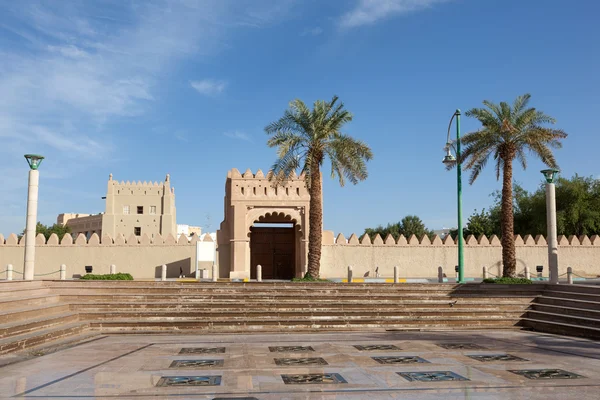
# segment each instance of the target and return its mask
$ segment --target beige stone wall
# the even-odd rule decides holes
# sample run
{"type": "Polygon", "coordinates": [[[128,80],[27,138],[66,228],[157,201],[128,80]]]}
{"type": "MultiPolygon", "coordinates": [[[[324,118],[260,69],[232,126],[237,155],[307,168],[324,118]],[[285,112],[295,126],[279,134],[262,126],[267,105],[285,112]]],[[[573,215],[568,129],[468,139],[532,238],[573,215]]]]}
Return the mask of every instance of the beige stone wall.
{"type": "MultiPolygon", "coordinates": [[[[95,273],[108,273],[110,264],[116,264],[118,272],[129,272],[137,279],[151,279],[159,277],[161,264],[168,264],[168,277],[178,277],[180,266],[189,277],[194,269],[196,235],[190,241],[183,235],[176,239],[171,234],[164,238],[158,234],[152,241],[147,235],[137,238],[132,235],[126,240],[121,234],[115,240],[104,234],[101,241],[98,235],[93,235],[88,242],[83,235],[79,235],[74,242],[70,235],[66,235],[60,244],[57,236],[53,235],[46,244],[42,234],[36,237],[36,278],[59,279],[58,271],[51,275],[42,275],[59,270],[60,264],[67,264],[67,278],[85,273],[85,265],[92,265],[95,273]]],[[[437,236],[432,242],[426,237],[420,241],[415,237],[407,239],[402,237],[396,242],[390,237],[384,241],[378,236],[372,240],[366,235],[360,243],[357,236],[353,235],[347,240],[340,234],[335,240],[332,231],[324,231],[321,274],[326,278],[346,277],[348,264],[353,267],[354,276],[358,278],[368,271],[371,277],[375,276],[375,268],[379,267],[381,277],[393,277],[393,266],[399,266],[401,278],[436,278],[438,266],[442,266],[449,277],[453,276],[457,258],[457,247],[450,237],[444,242],[437,236]]],[[[572,267],[575,273],[582,276],[595,277],[600,275],[600,236],[589,237],[559,237],[559,274],[565,274],[567,267],[572,267]]],[[[465,277],[480,277],[484,265],[494,274],[501,275],[501,247],[498,237],[484,238],[467,237],[465,247],[465,277]]],[[[526,265],[534,273],[536,265],[544,265],[544,275],[547,276],[547,245],[543,236],[523,238],[516,236],[518,272],[522,273],[526,265]]],[[[18,242],[15,233],[6,238],[0,235],[0,270],[4,270],[9,262],[18,271],[23,272],[24,238],[18,242]]],[[[220,277],[229,278],[229,245],[219,245],[217,253],[224,253],[220,260],[220,277]]],[[[209,235],[205,235],[203,240],[212,241],[209,235]]],[[[200,268],[211,268],[205,262],[200,268]]],[[[20,275],[15,273],[14,279],[20,279],[20,275]]],[[[1,273],[0,280],[6,276],[1,273]]]]}
{"type": "Polygon", "coordinates": [[[81,233],[88,237],[89,237],[96,232],[100,237],[102,234],[102,226],[103,214],[98,214],[94,215],[88,214],[66,214],[60,214],[57,218],[57,224],[62,225],[68,225],[71,229],[71,234],[75,237],[81,233]]]}
{"type": "MultiPolygon", "coordinates": [[[[132,235],[126,240],[121,234],[114,240],[107,235],[103,235],[102,240],[95,233],[87,242],[84,235],[79,235],[74,242],[70,235],[66,235],[59,244],[57,235],[52,235],[46,244],[42,234],[36,236],[36,255],[35,269],[36,279],[58,279],[60,264],[67,264],[67,278],[72,278],[85,273],[85,265],[91,265],[95,274],[109,273],[109,265],[115,264],[118,272],[129,272],[137,279],[147,279],[160,278],[162,265],[167,264],[168,277],[179,277],[180,266],[186,276],[191,276],[195,270],[194,263],[196,252],[196,242],[200,239],[195,235],[190,242],[184,235],[176,239],[171,234],[164,238],[157,234],[152,241],[146,234],[139,239],[132,235]],[[51,275],[44,275],[53,272],[51,275]]],[[[6,239],[0,235],[0,270],[4,270],[7,264],[13,264],[15,271],[23,272],[24,238],[17,244],[17,235],[12,234],[6,239]]],[[[22,279],[21,275],[15,273],[13,279],[22,279]]],[[[1,274],[0,279],[4,279],[6,274],[1,274]]],[[[212,241],[209,235],[205,240],[212,241]]]]}
{"type": "MultiPolygon", "coordinates": [[[[354,277],[362,277],[368,270],[371,277],[375,277],[375,268],[379,267],[380,276],[393,277],[393,266],[399,267],[401,277],[415,278],[420,277],[437,277],[437,267],[442,266],[448,277],[454,277],[454,268],[457,263],[457,246],[449,236],[444,243],[437,235],[432,242],[426,237],[420,241],[414,236],[408,239],[402,237],[396,242],[390,236],[384,241],[379,235],[372,240],[366,235],[360,243],[357,236],[353,234],[347,241],[342,234],[334,239],[332,231],[325,231],[324,235],[321,268],[322,277],[346,277],[348,265],[352,265],[354,277]]],[[[559,274],[565,273],[568,267],[572,267],[575,273],[584,276],[593,277],[600,276],[600,240],[598,236],[577,238],[573,237],[567,238],[563,236],[559,238],[559,274]]],[[[494,274],[501,275],[501,247],[499,239],[494,236],[489,239],[484,236],[478,239],[471,236],[466,239],[464,254],[466,277],[481,277],[483,265],[494,274]]],[[[527,265],[533,274],[537,265],[544,265],[544,276],[548,274],[548,259],[547,244],[543,236],[521,238],[518,234],[516,238],[517,266],[518,273],[522,273],[527,265]]]]}

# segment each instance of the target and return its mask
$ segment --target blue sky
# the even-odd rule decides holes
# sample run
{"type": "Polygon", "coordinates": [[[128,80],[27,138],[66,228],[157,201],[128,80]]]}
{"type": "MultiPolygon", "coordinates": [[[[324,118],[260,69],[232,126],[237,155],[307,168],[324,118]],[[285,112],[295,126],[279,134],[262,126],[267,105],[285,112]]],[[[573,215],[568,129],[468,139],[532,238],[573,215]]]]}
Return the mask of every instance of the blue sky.
{"type": "MultiPolygon", "coordinates": [[[[341,189],[335,180],[324,180],[324,228],[347,234],[417,214],[433,229],[456,225],[456,173],[446,171],[441,163],[448,121],[456,107],[464,110],[481,105],[481,100],[512,101],[518,94],[532,93],[532,105],[557,118],[557,126],[571,134],[556,154],[564,176],[600,174],[597,154],[600,142],[595,119],[600,109],[600,27],[597,23],[600,7],[596,1],[448,0],[138,0],[20,1],[0,0],[0,166],[3,172],[1,189],[0,233],[21,232],[25,223],[27,168],[23,153],[40,153],[48,157],[41,166],[39,220],[51,224],[60,212],[101,213],[109,172],[118,180],[159,181],[169,172],[176,190],[178,223],[200,225],[214,231],[222,219],[225,176],[230,168],[267,170],[275,159],[275,150],[267,147],[264,126],[280,116],[294,97],[310,103],[338,94],[355,117],[346,132],[369,143],[374,153],[368,181],[341,189]]],[[[489,167],[471,187],[464,182],[464,216],[491,204],[490,193],[501,187],[489,167]]],[[[540,163],[532,159],[526,172],[516,166],[515,179],[532,191],[541,182],[540,163]]],[[[479,128],[473,120],[463,118],[463,132],[479,128]]]]}

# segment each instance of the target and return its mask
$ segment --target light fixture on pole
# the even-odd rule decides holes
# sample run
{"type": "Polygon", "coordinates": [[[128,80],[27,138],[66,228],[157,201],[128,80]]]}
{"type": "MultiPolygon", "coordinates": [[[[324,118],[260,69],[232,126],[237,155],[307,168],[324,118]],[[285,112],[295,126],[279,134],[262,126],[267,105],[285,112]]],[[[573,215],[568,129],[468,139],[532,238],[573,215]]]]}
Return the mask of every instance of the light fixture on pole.
{"type": "Polygon", "coordinates": [[[23,280],[34,280],[35,247],[38,200],[39,174],[38,169],[44,157],[40,155],[30,154],[26,154],[25,157],[30,167],[28,185],[27,212],[26,220],[25,241],[24,267],[23,280]]]}
{"type": "Polygon", "coordinates": [[[460,119],[461,113],[460,109],[457,109],[451,118],[448,128],[446,145],[444,149],[447,153],[442,162],[449,168],[455,165],[457,169],[457,208],[458,230],[458,283],[465,283],[464,270],[464,241],[462,223],[462,194],[461,159],[460,136],[460,119]],[[456,117],[456,140],[453,145],[450,134],[452,123],[456,117]],[[451,149],[455,149],[456,157],[451,153],[451,149]]]}
{"type": "Polygon", "coordinates": [[[547,233],[548,255],[549,279],[550,283],[558,284],[558,253],[557,232],[556,211],[555,188],[555,181],[559,171],[558,169],[552,168],[543,170],[541,172],[544,176],[546,180],[546,197],[547,219],[547,233]]]}

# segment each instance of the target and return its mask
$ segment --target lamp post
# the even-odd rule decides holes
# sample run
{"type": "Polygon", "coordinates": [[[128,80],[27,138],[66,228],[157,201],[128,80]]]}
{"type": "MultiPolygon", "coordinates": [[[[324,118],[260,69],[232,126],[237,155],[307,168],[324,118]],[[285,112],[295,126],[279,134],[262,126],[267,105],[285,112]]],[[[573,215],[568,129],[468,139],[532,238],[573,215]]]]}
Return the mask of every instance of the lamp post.
{"type": "Polygon", "coordinates": [[[559,170],[553,168],[540,171],[546,179],[546,197],[547,219],[547,233],[548,255],[549,279],[550,283],[558,284],[558,255],[557,232],[556,212],[555,189],[555,180],[559,170]]]}
{"type": "Polygon", "coordinates": [[[458,108],[452,116],[448,127],[447,140],[445,149],[447,153],[442,162],[449,167],[456,164],[457,174],[457,208],[458,230],[458,283],[464,283],[464,256],[463,252],[464,248],[464,242],[462,222],[462,193],[461,162],[460,133],[460,120],[461,112],[458,108]],[[454,147],[450,135],[451,126],[455,117],[456,119],[456,146],[454,147]],[[451,152],[451,148],[455,148],[456,158],[451,152]]]}
{"type": "Polygon", "coordinates": [[[38,168],[44,158],[42,155],[26,154],[25,157],[30,167],[28,186],[27,213],[26,221],[25,240],[24,269],[23,280],[34,280],[35,247],[38,199],[39,173],[38,168]]]}

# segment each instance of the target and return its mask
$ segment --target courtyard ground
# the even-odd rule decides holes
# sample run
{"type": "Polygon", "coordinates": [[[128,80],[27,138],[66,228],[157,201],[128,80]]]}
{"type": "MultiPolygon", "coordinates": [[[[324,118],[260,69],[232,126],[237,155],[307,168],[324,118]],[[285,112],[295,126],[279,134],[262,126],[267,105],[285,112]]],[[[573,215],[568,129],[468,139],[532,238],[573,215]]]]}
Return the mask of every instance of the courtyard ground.
{"type": "Polygon", "coordinates": [[[598,399],[600,391],[600,342],[522,331],[486,331],[400,332],[286,334],[216,335],[103,335],[92,341],[48,354],[30,352],[27,360],[12,356],[0,357],[0,364],[12,362],[0,368],[0,396],[23,398],[104,398],[145,399],[170,397],[196,399],[392,399],[598,399]]]}

